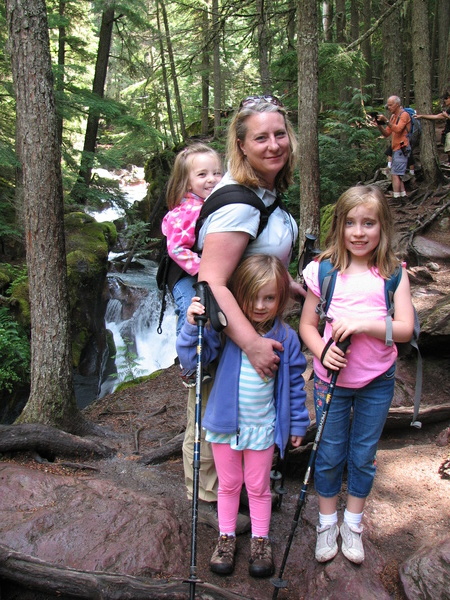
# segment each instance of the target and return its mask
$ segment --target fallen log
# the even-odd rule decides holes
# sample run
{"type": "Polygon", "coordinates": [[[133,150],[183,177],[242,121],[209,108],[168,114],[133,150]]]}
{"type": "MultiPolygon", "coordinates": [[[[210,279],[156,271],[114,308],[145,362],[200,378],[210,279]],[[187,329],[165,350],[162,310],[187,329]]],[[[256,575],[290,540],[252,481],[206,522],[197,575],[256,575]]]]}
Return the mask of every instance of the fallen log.
{"type": "Polygon", "coordinates": [[[156,464],[163,462],[175,456],[179,456],[182,451],[182,446],[184,438],[184,432],[174,437],[162,446],[154,449],[139,458],[137,462],[145,465],[156,464]]]}
{"type": "MultiPolygon", "coordinates": [[[[180,579],[155,579],[136,577],[124,574],[87,571],[81,571],[51,564],[34,557],[17,552],[0,544],[0,578],[13,582],[21,586],[44,593],[51,593],[64,598],[85,598],[91,600],[120,600],[125,598],[132,600],[164,599],[169,600],[184,600],[189,597],[189,583],[180,579]]],[[[251,600],[243,596],[207,583],[196,582],[196,599],[235,600],[251,600]]]]}
{"type": "Polygon", "coordinates": [[[0,452],[36,451],[39,455],[53,461],[57,456],[78,457],[91,457],[102,458],[110,456],[116,452],[113,448],[92,440],[73,435],[49,426],[41,424],[22,424],[18,425],[0,425],[0,452]]]}

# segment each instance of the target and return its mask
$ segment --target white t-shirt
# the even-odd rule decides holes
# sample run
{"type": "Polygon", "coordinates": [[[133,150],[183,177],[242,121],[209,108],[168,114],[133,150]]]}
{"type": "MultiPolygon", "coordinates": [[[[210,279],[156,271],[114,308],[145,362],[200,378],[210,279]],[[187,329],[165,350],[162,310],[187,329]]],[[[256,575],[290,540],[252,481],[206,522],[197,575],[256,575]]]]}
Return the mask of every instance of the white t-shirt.
{"type": "MultiPolygon", "coordinates": [[[[271,214],[267,226],[255,240],[260,220],[260,211],[256,208],[246,204],[230,204],[219,209],[210,215],[205,221],[199,233],[198,245],[202,250],[206,234],[238,231],[248,233],[254,241],[248,245],[243,257],[258,253],[268,254],[277,256],[287,268],[291,257],[292,250],[298,235],[298,227],[293,217],[279,207],[271,214]]],[[[253,190],[268,208],[276,199],[276,193],[260,187],[253,190]]],[[[214,189],[218,189],[226,185],[236,183],[227,172],[214,189]]]]}

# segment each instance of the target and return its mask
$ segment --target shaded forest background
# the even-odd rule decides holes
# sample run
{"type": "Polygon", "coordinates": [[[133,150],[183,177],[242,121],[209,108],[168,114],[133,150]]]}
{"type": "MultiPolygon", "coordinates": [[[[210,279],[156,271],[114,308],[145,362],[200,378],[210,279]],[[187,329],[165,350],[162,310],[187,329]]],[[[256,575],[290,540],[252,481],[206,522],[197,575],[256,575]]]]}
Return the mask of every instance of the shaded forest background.
{"type": "MultiPolygon", "coordinates": [[[[152,239],[152,223],[129,209],[118,187],[98,176],[98,169],[119,170],[134,165],[145,166],[150,203],[160,199],[175,153],[192,138],[202,137],[223,153],[224,134],[231,113],[245,95],[273,93],[283,101],[298,132],[300,152],[296,181],[287,194],[287,203],[300,222],[300,244],[306,232],[320,234],[320,214],[347,186],[370,179],[385,162],[385,146],[367,116],[373,109],[384,113],[385,98],[394,94],[423,114],[440,111],[440,96],[450,83],[450,3],[446,0],[233,0],[158,0],[98,1],[8,0],[0,8],[0,207],[1,299],[0,306],[0,400],[10,396],[18,382],[31,379],[31,394],[22,421],[43,422],[74,431],[74,423],[82,423],[74,402],[64,241],[63,213],[92,210],[116,204],[127,209],[127,247],[146,246],[152,239]],[[27,287],[27,301],[20,305],[20,319],[11,304],[15,289],[27,287]]],[[[443,179],[435,147],[434,123],[424,122],[420,149],[422,182],[435,187],[443,179]]]]}

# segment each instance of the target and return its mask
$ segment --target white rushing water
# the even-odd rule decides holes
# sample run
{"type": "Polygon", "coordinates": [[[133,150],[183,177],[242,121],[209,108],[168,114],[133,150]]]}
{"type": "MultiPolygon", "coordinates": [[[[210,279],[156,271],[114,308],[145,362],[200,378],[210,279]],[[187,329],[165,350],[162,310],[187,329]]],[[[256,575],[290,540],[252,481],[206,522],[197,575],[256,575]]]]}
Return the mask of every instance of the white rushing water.
{"type": "MultiPolygon", "coordinates": [[[[117,371],[117,375],[109,375],[102,385],[99,398],[111,392],[123,381],[150,374],[157,370],[171,366],[176,358],[175,342],[176,320],[173,301],[169,293],[165,294],[167,304],[162,325],[162,334],[157,333],[162,298],[162,294],[157,288],[155,279],[157,264],[151,261],[139,259],[139,269],[132,268],[125,273],[108,273],[108,283],[110,294],[105,316],[105,326],[112,333],[116,349],[115,366],[117,371]],[[135,310],[129,315],[129,304],[135,306],[135,310]]],[[[134,169],[138,180],[129,185],[121,184],[121,188],[131,204],[145,197],[147,185],[143,180],[143,169],[134,169]]],[[[124,214],[120,209],[112,208],[92,214],[98,221],[115,220],[124,214]]],[[[105,177],[103,170],[100,176],[105,177]]]]}

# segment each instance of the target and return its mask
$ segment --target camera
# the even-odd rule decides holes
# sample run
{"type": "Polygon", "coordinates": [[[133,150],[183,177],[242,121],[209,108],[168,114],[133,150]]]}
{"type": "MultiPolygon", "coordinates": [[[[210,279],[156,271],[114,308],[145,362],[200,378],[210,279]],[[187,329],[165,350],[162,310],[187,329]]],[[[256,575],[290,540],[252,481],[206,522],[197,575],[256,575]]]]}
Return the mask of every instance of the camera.
{"type": "Polygon", "coordinates": [[[379,112],[373,111],[368,113],[373,120],[379,125],[384,123],[384,121],[378,119],[382,116],[379,112]]]}

